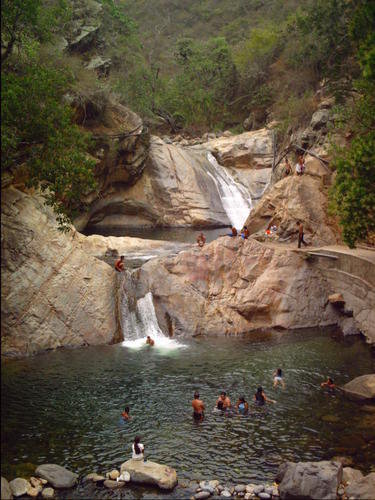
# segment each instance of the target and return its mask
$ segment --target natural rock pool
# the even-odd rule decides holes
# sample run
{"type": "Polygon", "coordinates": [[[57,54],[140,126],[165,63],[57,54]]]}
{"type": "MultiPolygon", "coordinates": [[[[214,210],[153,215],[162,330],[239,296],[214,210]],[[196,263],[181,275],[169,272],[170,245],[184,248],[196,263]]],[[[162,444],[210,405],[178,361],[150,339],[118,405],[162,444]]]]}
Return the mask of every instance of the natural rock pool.
{"type": "Polygon", "coordinates": [[[340,385],[359,375],[374,372],[375,362],[370,350],[360,339],[345,340],[333,333],[314,330],[263,334],[250,339],[226,338],[184,340],[185,347],[166,349],[144,347],[133,349],[118,345],[52,352],[29,359],[5,362],[2,367],[2,474],[10,479],[26,473],[31,474],[39,463],[56,463],[82,475],[93,471],[105,472],[117,467],[131,456],[131,443],[138,433],[146,447],[146,458],[175,467],[180,479],[206,478],[232,482],[272,481],[279,463],[286,460],[318,460],[336,455],[352,456],[356,465],[367,472],[375,462],[375,415],[370,408],[347,400],[340,394],[329,394],[320,388],[320,383],[329,375],[340,385]],[[212,411],[217,397],[224,388],[234,402],[242,393],[250,403],[259,384],[264,387],[265,393],[277,402],[266,409],[251,407],[251,415],[227,417],[212,411]],[[193,423],[191,403],[193,393],[197,388],[206,405],[206,419],[200,424],[193,423]],[[286,389],[272,388],[272,371],[281,366],[285,372],[286,389]],[[130,423],[120,424],[120,412],[129,404],[133,418],[130,423]]]}

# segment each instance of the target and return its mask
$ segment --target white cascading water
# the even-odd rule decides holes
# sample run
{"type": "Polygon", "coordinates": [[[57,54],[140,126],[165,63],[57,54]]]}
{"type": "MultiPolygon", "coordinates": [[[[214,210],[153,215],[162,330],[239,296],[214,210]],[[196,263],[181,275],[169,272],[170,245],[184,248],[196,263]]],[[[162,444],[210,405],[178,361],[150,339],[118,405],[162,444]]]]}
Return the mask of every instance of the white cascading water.
{"type": "Polygon", "coordinates": [[[148,292],[145,296],[137,301],[136,311],[130,311],[128,299],[126,294],[123,295],[122,302],[122,326],[125,339],[121,345],[132,348],[138,348],[146,346],[146,339],[148,335],[153,339],[155,343],[153,348],[160,349],[174,349],[184,347],[184,345],[164,335],[159,326],[154,307],[152,293],[148,292]]]}
{"type": "Polygon", "coordinates": [[[241,230],[252,208],[252,202],[250,192],[242,185],[234,180],[234,179],[226,169],[219,164],[214,156],[209,151],[206,157],[215,170],[215,175],[213,175],[209,172],[207,172],[215,182],[224,209],[232,225],[239,230],[241,230]]]}

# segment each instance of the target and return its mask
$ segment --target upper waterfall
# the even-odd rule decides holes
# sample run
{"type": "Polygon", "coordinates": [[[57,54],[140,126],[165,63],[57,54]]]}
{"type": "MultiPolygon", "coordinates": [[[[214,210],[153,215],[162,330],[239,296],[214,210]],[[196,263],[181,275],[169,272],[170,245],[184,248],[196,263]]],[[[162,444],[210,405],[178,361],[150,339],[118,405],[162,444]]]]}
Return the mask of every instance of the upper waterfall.
{"type": "Polygon", "coordinates": [[[231,174],[217,162],[216,158],[208,151],[207,158],[214,169],[214,173],[207,172],[213,179],[218,190],[223,207],[232,225],[240,230],[243,226],[252,208],[252,201],[250,193],[243,185],[235,181],[231,174]]]}

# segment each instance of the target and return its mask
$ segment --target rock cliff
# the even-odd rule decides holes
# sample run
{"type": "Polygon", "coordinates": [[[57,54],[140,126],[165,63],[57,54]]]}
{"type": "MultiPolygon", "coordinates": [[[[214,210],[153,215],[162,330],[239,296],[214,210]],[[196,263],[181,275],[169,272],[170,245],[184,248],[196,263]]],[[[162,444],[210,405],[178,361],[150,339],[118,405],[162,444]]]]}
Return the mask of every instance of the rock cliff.
{"type": "Polygon", "coordinates": [[[65,346],[78,346],[90,344],[107,344],[119,340],[121,336],[117,319],[117,299],[116,276],[114,270],[105,263],[85,253],[75,241],[74,232],[69,235],[63,234],[56,229],[56,221],[51,209],[45,206],[42,198],[36,195],[31,196],[13,188],[2,190],[2,230],[1,234],[2,252],[1,260],[2,272],[2,355],[12,357],[32,355],[45,350],[65,346]]]}
{"type": "Polygon", "coordinates": [[[327,302],[327,284],[317,268],[311,267],[304,254],[285,248],[269,247],[252,239],[246,240],[222,237],[200,249],[196,248],[182,252],[176,256],[153,260],[145,264],[137,273],[138,283],[137,292],[141,297],[148,290],[152,291],[160,326],[166,331],[171,331],[175,334],[196,335],[203,334],[214,335],[243,333],[258,329],[271,328],[294,328],[327,325],[337,323],[337,313],[327,302]]]}

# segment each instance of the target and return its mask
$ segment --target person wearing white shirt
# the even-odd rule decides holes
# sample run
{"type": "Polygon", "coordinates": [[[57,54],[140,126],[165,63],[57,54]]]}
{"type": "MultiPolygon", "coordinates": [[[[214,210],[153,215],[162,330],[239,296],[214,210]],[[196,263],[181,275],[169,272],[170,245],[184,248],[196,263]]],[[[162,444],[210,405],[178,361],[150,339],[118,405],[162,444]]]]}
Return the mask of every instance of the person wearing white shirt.
{"type": "Polygon", "coordinates": [[[136,436],[132,445],[132,459],[135,460],[144,460],[144,445],[140,443],[140,437],[138,436],[136,436]]]}

